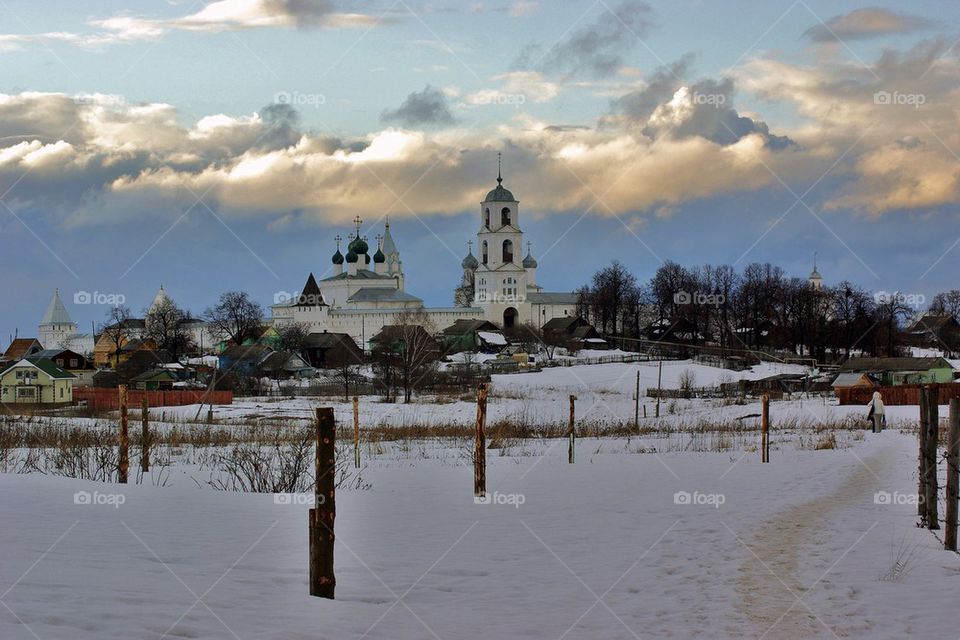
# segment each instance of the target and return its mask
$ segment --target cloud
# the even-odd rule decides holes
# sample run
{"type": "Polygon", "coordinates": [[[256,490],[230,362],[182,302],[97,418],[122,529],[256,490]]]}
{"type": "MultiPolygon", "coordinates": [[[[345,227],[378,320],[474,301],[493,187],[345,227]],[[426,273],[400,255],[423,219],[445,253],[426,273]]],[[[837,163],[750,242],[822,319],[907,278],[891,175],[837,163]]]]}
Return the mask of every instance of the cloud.
{"type": "Polygon", "coordinates": [[[704,138],[720,145],[732,145],[747,136],[757,134],[772,150],[782,150],[796,145],[788,137],[771,134],[765,122],[741,115],[733,107],[735,91],[734,81],[728,77],[721,80],[706,79],[695,83],[686,83],[682,78],[691,63],[691,57],[684,57],[674,63],[662,66],[651,75],[650,80],[637,89],[613,101],[613,111],[624,116],[627,121],[639,126],[644,135],[653,139],[668,136],[678,139],[695,136],[704,138]]]}
{"type": "Polygon", "coordinates": [[[159,39],[173,30],[210,33],[261,28],[344,28],[371,27],[383,23],[383,19],[359,12],[337,11],[337,5],[327,0],[219,0],[206,5],[196,12],[173,19],[156,19],[122,15],[88,21],[87,25],[97,30],[89,33],[69,32],[50,32],[35,34],[0,34],[0,51],[17,50],[28,44],[60,42],[90,49],[99,49],[112,45],[159,39]]]}
{"type": "Polygon", "coordinates": [[[413,128],[424,126],[438,126],[451,125],[455,121],[447,103],[446,95],[442,91],[428,85],[422,91],[410,93],[398,108],[385,110],[381,114],[381,121],[385,123],[394,123],[413,128]]]}
{"type": "Polygon", "coordinates": [[[549,73],[559,73],[569,77],[581,76],[606,77],[613,76],[624,63],[624,55],[635,47],[653,26],[653,10],[644,2],[637,0],[626,0],[613,9],[602,2],[602,12],[592,24],[577,29],[547,51],[539,43],[525,46],[513,66],[518,69],[537,69],[549,73]]]}
{"type": "Polygon", "coordinates": [[[485,89],[467,95],[464,100],[466,104],[475,106],[482,105],[502,105],[518,107],[528,102],[535,103],[543,103],[551,101],[560,94],[561,86],[544,78],[541,73],[528,71],[515,71],[497,75],[491,79],[501,83],[501,87],[485,89]]]}
{"type": "Polygon", "coordinates": [[[806,31],[804,35],[815,42],[824,43],[832,43],[841,40],[857,40],[918,31],[931,28],[933,24],[925,18],[891,11],[881,8],[864,8],[834,17],[824,23],[815,25],[806,31]]]}

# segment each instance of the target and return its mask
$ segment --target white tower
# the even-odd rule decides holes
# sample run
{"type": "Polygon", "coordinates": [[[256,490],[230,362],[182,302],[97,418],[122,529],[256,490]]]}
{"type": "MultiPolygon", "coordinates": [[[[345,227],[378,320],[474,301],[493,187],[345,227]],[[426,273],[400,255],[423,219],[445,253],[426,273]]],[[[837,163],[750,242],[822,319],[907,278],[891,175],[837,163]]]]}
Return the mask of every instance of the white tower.
{"type": "Polygon", "coordinates": [[[77,326],[70,317],[59,295],[59,291],[57,288],[38,327],[38,339],[44,348],[55,348],[62,347],[66,342],[67,338],[77,333],[77,326]]]}
{"type": "Polygon", "coordinates": [[[498,160],[497,186],[487,194],[480,207],[481,227],[477,234],[480,263],[475,272],[475,305],[485,308],[488,319],[502,324],[503,328],[511,328],[519,322],[518,306],[524,303],[527,290],[527,273],[522,264],[521,253],[523,246],[523,234],[519,225],[519,202],[509,190],[502,186],[502,178],[498,160]]]}
{"type": "Polygon", "coordinates": [[[822,277],[817,268],[816,259],[816,252],[814,255],[814,264],[813,269],[808,278],[808,283],[810,287],[817,291],[821,291],[823,284],[822,277]]]}

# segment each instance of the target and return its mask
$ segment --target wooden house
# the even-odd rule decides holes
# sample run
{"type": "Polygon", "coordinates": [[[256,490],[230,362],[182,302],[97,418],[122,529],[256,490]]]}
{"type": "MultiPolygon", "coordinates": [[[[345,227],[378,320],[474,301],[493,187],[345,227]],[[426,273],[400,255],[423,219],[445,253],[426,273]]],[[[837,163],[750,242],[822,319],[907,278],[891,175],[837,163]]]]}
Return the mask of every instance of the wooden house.
{"type": "Polygon", "coordinates": [[[25,358],[15,362],[8,362],[0,368],[0,401],[5,404],[72,404],[74,375],[60,368],[50,360],[38,358],[25,358]]]}

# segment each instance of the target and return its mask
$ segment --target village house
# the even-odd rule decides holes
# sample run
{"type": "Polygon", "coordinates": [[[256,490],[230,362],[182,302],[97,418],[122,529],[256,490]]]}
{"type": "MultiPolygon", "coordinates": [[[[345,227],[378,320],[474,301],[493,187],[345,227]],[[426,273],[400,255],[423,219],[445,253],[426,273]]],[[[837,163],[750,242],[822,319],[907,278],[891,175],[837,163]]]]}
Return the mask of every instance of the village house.
{"type": "Polygon", "coordinates": [[[348,365],[362,364],[364,360],[364,355],[358,344],[348,334],[324,331],[311,333],[305,338],[301,350],[301,354],[309,365],[318,369],[328,369],[348,365]]]}
{"type": "Polygon", "coordinates": [[[0,400],[5,404],[72,404],[74,375],[62,369],[50,360],[37,358],[25,358],[15,362],[9,362],[0,369],[0,400]]]}
{"type": "Polygon", "coordinates": [[[954,368],[947,360],[941,357],[899,357],[877,358],[862,357],[848,359],[839,369],[839,373],[864,373],[877,380],[884,386],[911,384],[949,383],[954,380],[954,368]]]}
{"type": "Polygon", "coordinates": [[[1,359],[5,362],[16,362],[27,357],[32,357],[44,349],[42,345],[36,338],[18,338],[13,340],[4,353],[1,359]]]}

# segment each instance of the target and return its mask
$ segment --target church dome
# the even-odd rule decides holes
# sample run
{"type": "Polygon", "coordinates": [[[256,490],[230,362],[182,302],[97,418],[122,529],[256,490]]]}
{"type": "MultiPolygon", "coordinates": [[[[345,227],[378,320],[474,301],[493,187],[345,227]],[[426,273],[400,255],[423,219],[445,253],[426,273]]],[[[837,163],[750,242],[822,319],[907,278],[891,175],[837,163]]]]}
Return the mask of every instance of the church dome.
{"type": "Polygon", "coordinates": [[[479,262],[475,256],[474,257],[471,250],[463,260],[461,264],[462,268],[467,269],[474,269],[479,266],[479,262]]]}
{"type": "Polygon", "coordinates": [[[344,256],[343,255],[338,248],[336,252],[332,258],[332,264],[343,264],[344,260],[344,256]]]}
{"type": "Polygon", "coordinates": [[[821,274],[819,272],[815,266],[813,270],[810,274],[809,277],[810,280],[821,280],[822,278],[821,274]]]}
{"type": "Polygon", "coordinates": [[[511,191],[502,186],[502,179],[498,177],[498,186],[489,192],[483,202],[517,202],[511,191]]]}
{"type": "Polygon", "coordinates": [[[373,261],[376,263],[385,263],[386,258],[382,250],[378,248],[376,252],[373,257],[373,261]]]}
{"type": "Polygon", "coordinates": [[[345,258],[347,263],[358,263],[358,255],[351,247],[347,253],[345,258]]]}
{"type": "Polygon", "coordinates": [[[528,250],[527,256],[523,259],[522,264],[523,268],[527,269],[532,268],[536,268],[538,265],[537,261],[532,256],[528,250]]]}
{"type": "Polygon", "coordinates": [[[366,254],[369,248],[367,242],[361,237],[357,236],[352,240],[348,246],[348,249],[358,254],[366,254]]]}

